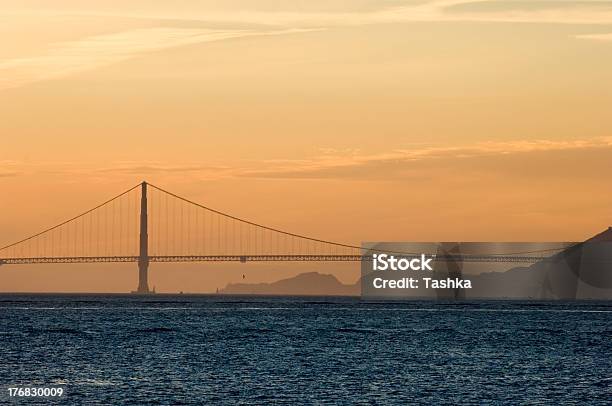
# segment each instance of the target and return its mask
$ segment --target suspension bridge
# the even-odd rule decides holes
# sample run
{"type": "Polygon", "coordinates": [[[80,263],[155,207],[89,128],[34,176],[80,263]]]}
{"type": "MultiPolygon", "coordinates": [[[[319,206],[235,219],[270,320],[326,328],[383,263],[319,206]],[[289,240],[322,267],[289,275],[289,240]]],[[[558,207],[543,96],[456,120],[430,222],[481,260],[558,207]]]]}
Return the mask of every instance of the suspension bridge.
{"type": "MultiPolygon", "coordinates": [[[[314,238],[285,231],[242,219],[195,202],[148,183],[143,182],[97,206],[50,228],[0,248],[0,265],[64,263],[94,263],[133,262],[138,264],[139,283],[136,292],[149,293],[148,270],[150,262],[292,261],[371,261],[371,255],[359,246],[314,238]]],[[[527,255],[436,255],[435,261],[490,262],[518,262],[533,263],[549,257],[532,253],[527,255]]],[[[399,253],[406,255],[420,255],[421,253],[399,253]]]]}

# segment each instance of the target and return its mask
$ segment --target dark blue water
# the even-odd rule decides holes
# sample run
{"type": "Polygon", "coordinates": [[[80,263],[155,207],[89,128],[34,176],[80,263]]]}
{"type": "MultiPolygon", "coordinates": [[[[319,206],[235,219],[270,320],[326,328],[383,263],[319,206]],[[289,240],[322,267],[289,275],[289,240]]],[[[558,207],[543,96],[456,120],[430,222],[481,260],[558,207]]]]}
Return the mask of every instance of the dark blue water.
{"type": "Polygon", "coordinates": [[[8,399],[8,386],[64,387],[67,395],[54,402],[92,404],[181,404],[242,403],[246,404],[347,403],[445,404],[472,403],[609,404],[612,400],[612,302],[516,302],[494,301],[447,303],[433,302],[367,303],[345,298],[267,298],[192,296],[0,295],[0,404],[8,401],[33,403],[36,399],[8,399]]]}

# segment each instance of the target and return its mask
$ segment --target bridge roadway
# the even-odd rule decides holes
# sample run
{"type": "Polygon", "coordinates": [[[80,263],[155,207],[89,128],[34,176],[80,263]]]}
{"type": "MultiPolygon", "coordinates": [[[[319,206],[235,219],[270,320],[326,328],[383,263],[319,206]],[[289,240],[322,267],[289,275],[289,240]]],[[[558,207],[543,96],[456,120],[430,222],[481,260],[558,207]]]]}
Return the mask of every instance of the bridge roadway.
{"type": "MultiPolygon", "coordinates": [[[[293,255],[184,255],[162,256],[148,256],[149,262],[164,262],[168,263],[191,262],[255,262],[272,261],[281,262],[304,261],[332,262],[351,261],[355,262],[372,261],[371,255],[293,255]]],[[[21,258],[0,258],[0,264],[31,264],[54,263],[96,263],[139,262],[139,256],[84,256],[80,257],[43,257],[21,258]]],[[[472,262],[495,263],[533,263],[549,259],[551,257],[535,256],[499,255],[435,255],[434,262],[472,262]]]]}

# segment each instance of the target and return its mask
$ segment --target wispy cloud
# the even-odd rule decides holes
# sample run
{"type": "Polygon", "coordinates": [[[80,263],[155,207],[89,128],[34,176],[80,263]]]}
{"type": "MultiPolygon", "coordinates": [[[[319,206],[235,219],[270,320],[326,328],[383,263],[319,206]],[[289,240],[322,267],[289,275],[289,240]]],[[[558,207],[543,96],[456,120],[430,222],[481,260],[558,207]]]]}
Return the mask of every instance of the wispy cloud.
{"type": "MultiPolygon", "coordinates": [[[[391,7],[385,1],[374,7],[360,10],[349,2],[347,6],[329,12],[328,1],[310,1],[307,8],[302,5],[294,6],[289,2],[281,3],[275,8],[263,7],[256,2],[249,4],[242,4],[238,7],[230,5],[210,7],[199,4],[179,9],[170,8],[153,12],[141,11],[121,14],[132,17],[158,19],[185,19],[228,24],[241,23],[301,27],[323,26],[327,27],[398,22],[424,22],[457,21],[551,23],[564,24],[612,24],[612,2],[608,0],[594,0],[588,1],[576,0],[558,1],[536,0],[527,1],[497,0],[431,0],[427,1],[415,1],[395,2],[391,7]]],[[[116,16],[117,12],[94,11],[83,6],[70,11],[75,13],[116,16]]]]}
{"type": "Polygon", "coordinates": [[[17,176],[21,174],[20,172],[12,171],[8,171],[0,170],[0,178],[7,177],[12,177],[17,176]]]}
{"type": "Polygon", "coordinates": [[[0,90],[19,86],[38,81],[59,78],[119,62],[146,53],[185,45],[217,41],[257,35],[279,35],[304,31],[288,29],[272,31],[228,30],[195,29],[179,28],[148,28],[90,37],[71,42],[56,44],[44,54],[27,58],[18,58],[0,61],[0,90]]]}
{"type": "Polygon", "coordinates": [[[11,160],[0,160],[0,178],[5,178],[18,176],[23,174],[22,170],[22,166],[19,161],[11,160]]]}
{"type": "MultiPolygon", "coordinates": [[[[424,14],[434,20],[451,21],[510,22],[537,23],[566,24],[612,24],[612,2],[607,0],[591,1],[572,0],[564,1],[548,1],[534,0],[526,2],[490,0],[475,1],[471,0],[442,0],[429,2],[421,6],[430,12],[424,14]]],[[[403,12],[410,11],[406,7],[403,12]]]]}
{"type": "Polygon", "coordinates": [[[360,153],[342,154],[329,153],[309,160],[301,160],[267,161],[259,168],[245,168],[242,172],[242,176],[269,178],[319,178],[357,176],[369,177],[370,173],[378,173],[387,169],[405,168],[409,165],[427,161],[447,161],[465,160],[483,157],[491,157],[518,154],[525,154],[537,152],[546,152],[573,151],[591,149],[603,149],[610,150],[612,160],[612,137],[602,137],[598,138],[562,141],[542,140],[520,140],[504,142],[482,142],[469,145],[447,146],[422,146],[409,149],[396,149],[381,153],[373,154],[364,154],[360,153]]]}
{"type": "Polygon", "coordinates": [[[182,176],[187,175],[197,175],[199,178],[212,179],[226,178],[236,176],[238,169],[234,167],[225,165],[203,165],[198,163],[184,164],[172,164],[163,162],[151,161],[126,162],[116,162],[111,166],[100,168],[95,168],[94,171],[101,173],[109,173],[127,175],[169,175],[174,174],[182,176]]]}
{"type": "MultiPolygon", "coordinates": [[[[161,15],[141,13],[132,17],[155,19],[177,19],[174,23],[179,26],[181,19],[193,27],[195,23],[204,26],[221,22],[225,29],[162,27],[131,30],[109,34],[93,36],[70,42],[52,44],[46,52],[28,57],[0,60],[0,89],[12,88],[39,81],[64,77],[122,61],[146,53],[185,45],[217,41],[250,36],[279,35],[336,27],[375,24],[417,22],[507,22],[573,24],[612,24],[612,1],[580,1],[552,2],[536,1],[528,3],[501,1],[433,0],[391,7],[381,6],[374,10],[362,11],[338,11],[332,12],[267,10],[263,11],[243,9],[226,10],[218,9],[213,10],[199,9],[189,10],[189,14],[170,10],[161,15]],[[262,25],[257,29],[240,29],[245,23],[262,25]]],[[[577,35],[577,38],[610,41],[612,34],[577,35]]],[[[100,16],[106,14],[88,9],[76,9],[69,12],[100,16]]],[[[53,11],[48,18],[58,18],[58,13],[53,11]]],[[[117,18],[117,12],[109,14],[108,18],[117,18]]]]}
{"type": "Polygon", "coordinates": [[[591,34],[579,35],[575,36],[575,38],[582,39],[600,41],[612,41],[612,33],[607,33],[609,34],[591,34]]]}
{"type": "Polygon", "coordinates": [[[357,179],[386,178],[398,173],[406,174],[405,170],[418,170],[421,164],[428,163],[432,165],[466,163],[483,158],[509,156],[524,157],[528,154],[537,153],[548,153],[553,154],[565,151],[598,151],[609,155],[612,162],[612,137],[595,138],[560,141],[546,140],[519,140],[503,142],[482,142],[471,144],[451,146],[429,145],[431,146],[417,145],[412,148],[397,148],[383,152],[370,154],[355,150],[341,150],[327,149],[318,156],[305,159],[281,159],[245,162],[232,165],[204,165],[198,162],[177,164],[154,161],[126,161],[116,162],[106,166],[98,166],[76,162],[68,163],[48,163],[24,164],[14,163],[9,171],[16,174],[34,174],[38,173],[57,174],[71,173],[76,176],[92,176],[100,178],[110,174],[134,177],[160,176],[204,180],[215,180],[245,178],[278,179],[315,179],[352,178],[357,179]]]}

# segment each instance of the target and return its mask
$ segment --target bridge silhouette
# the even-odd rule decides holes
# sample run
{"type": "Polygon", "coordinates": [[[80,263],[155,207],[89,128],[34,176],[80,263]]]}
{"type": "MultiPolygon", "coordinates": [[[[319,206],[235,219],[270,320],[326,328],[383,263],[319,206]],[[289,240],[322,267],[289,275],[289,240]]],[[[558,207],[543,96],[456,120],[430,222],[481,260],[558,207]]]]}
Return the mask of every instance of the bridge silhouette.
{"type": "MultiPolygon", "coordinates": [[[[263,261],[370,261],[372,256],[360,246],[319,239],[285,231],[242,219],[192,201],[146,182],[142,182],[97,206],[61,223],[30,236],[0,248],[0,265],[60,263],[91,263],[138,262],[139,278],[137,293],[149,293],[148,269],[150,262],[216,262],[229,261],[240,262],[263,261]]],[[[548,258],[537,252],[500,255],[437,255],[434,261],[489,262],[515,262],[532,263],[548,258]]],[[[397,252],[401,255],[420,255],[421,253],[397,252]]]]}

